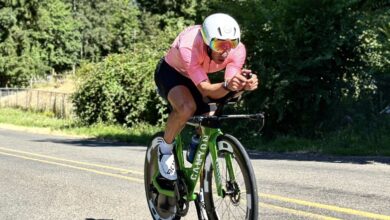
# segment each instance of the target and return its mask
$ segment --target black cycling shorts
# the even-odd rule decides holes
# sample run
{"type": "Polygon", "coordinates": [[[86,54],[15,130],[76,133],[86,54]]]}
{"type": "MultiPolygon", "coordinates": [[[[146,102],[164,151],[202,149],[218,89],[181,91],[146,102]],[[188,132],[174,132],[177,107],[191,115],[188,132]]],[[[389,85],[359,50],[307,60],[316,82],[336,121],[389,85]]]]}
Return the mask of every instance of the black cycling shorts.
{"type": "Polygon", "coordinates": [[[197,107],[195,115],[201,115],[210,112],[210,108],[208,104],[203,101],[202,95],[195,85],[191,80],[180,73],[175,69],[168,64],[163,57],[158,64],[155,71],[155,82],[158,88],[158,92],[162,97],[168,101],[167,97],[170,90],[176,86],[182,85],[187,87],[191,93],[195,101],[197,107]]]}

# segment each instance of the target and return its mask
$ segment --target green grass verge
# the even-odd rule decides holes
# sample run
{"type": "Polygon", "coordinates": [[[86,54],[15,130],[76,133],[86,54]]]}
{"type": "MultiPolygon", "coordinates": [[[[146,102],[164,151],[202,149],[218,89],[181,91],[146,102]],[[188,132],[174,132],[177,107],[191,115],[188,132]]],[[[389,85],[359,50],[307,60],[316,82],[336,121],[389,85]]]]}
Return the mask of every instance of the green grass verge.
{"type": "MultiPolygon", "coordinates": [[[[386,117],[381,123],[368,129],[358,129],[365,126],[350,127],[343,130],[324,135],[323,139],[313,140],[288,136],[282,136],[270,141],[264,141],[260,135],[240,138],[239,134],[232,132],[243,144],[247,148],[261,151],[285,153],[285,152],[302,153],[308,153],[334,155],[363,156],[390,156],[390,131],[389,127],[390,121],[390,117],[386,117]]],[[[146,145],[154,133],[163,130],[163,128],[145,124],[140,124],[129,128],[125,128],[118,125],[114,125],[98,124],[90,126],[82,126],[77,121],[69,119],[58,119],[53,117],[51,113],[40,113],[8,108],[0,108],[0,123],[10,124],[27,127],[44,128],[57,132],[70,135],[80,135],[93,138],[114,140],[127,142],[137,144],[146,145]]],[[[188,140],[194,129],[186,128],[183,136],[188,140]]]]}
{"type": "Polygon", "coordinates": [[[56,133],[61,133],[69,135],[77,135],[101,139],[107,139],[132,143],[146,145],[154,133],[162,130],[162,128],[145,124],[140,124],[130,128],[126,128],[116,125],[97,124],[90,126],[86,126],[80,125],[77,121],[70,119],[60,119],[53,117],[51,113],[46,113],[26,111],[20,109],[4,108],[0,108],[0,123],[9,124],[20,126],[38,128],[45,128],[56,133]]]}
{"type": "Polygon", "coordinates": [[[350,139],[333,134],[327,134],[324,138],[315,140],[286,136],[281,136],[271,141],[265,141],[261,139],[253,140],[248,139],[246,140],[240,140],[245,146],[254,149],[267,152],[290,153],[304,153],[324,155],[347,156],[390,156],[390,136],[382,132],[381,138],[376,140],[371,140],[363,136],[356,136],[350,139]]]}
{"type": "MultiPolygon", "coordinates": [[[[356,127],[346,128],[340,131],[337,131],[323,135],[323,138],[319,139],[308,139],[289,136],[280,136],[271,141],[264,141],[261,137],[245,138],[241,138],[240,140],[246,147],[262,151],[284,153],[288,152],[291,153],[304,153],[328,155],[347,156],[390,156],[390,129],[386,126],[379,126],[368,132],[363,131],[356,127]]],[[[389,117],[386,121],[390,124],[389,117]]]]}

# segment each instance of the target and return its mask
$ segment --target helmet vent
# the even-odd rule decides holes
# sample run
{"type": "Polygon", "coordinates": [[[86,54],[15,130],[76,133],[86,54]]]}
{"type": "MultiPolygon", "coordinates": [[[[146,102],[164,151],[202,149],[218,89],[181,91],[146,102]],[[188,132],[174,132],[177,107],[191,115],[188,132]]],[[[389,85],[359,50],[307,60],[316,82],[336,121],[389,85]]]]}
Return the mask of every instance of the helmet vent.
{"type": "Polygon", "coordinates": [[[220,27],[218,27],[218,31],[220,35],[221,36],[222,36],[222,32],[220,27]]]}
{"type": "Polygon", "coordinates": [[[209,15],[204,21],[202,25],[202,32],[205,44],[209,45],[213,38],[214,39],[219,39],[224,40],[228,39],[235,40],[240,40],[240,28],[236,21],[230,15],[221,13],[217,13],[215,14],[209,15]]]}

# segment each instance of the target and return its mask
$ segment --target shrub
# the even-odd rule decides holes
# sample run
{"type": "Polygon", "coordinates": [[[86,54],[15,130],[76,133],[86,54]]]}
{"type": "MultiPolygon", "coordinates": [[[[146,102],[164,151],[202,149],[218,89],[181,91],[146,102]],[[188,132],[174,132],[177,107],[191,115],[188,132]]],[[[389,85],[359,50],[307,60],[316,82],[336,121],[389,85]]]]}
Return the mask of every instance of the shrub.
{"type": "Polygon", "coordinates": [[[320,137],[325,133],[341,127],[343,118],[350,116],[355,119],[364,113],[365,120],[369,121],[387,102],[386,96],[381,98],[382,106],[378,106],[377,95],[384,94],[388,86],[377,79],[379,74],[383,75],[380,79],[384,79],[389,71],[388,53],[389,49],[388,41],[389,31],[388,23],[390,19],[387,8],[382,7],[376,8],[374,3],[382,1],[343,0],[339,1],[333,0],[287,0],[279,1],[267,0],[237,1],[221,4],[222,1],[214,0],[214,7],[220,11],[224,11],[234,16],[239,22],[242,28],[243,34],[242,40],[247,47],[249,68],[258,72],[262,83],[260,89],[250,94],[246,100],[247,107],[253,111],[264,111],[268,114],[265,132],[270,137],[280,134],[285,134],[309,137],[320,137]]]}
{"type": "Polygon", "coordinates": [[[131,126],[138,122],[145,121],[154,124],[164,117],[165,108],[162,101],[155,92],[154,75],[154,71],[160,54],[148,48],[142,47],[135,51],[119,55],[110,55],[101,62],[96,64],[87,64],[82,66],[78,72],[79,80],[78,88],[76,92],[73,96],[73,102],[75,105],[75,113],[84,124],[91,124],[100,122],[113,123],[118,123],[124,125],[131,126]]]}

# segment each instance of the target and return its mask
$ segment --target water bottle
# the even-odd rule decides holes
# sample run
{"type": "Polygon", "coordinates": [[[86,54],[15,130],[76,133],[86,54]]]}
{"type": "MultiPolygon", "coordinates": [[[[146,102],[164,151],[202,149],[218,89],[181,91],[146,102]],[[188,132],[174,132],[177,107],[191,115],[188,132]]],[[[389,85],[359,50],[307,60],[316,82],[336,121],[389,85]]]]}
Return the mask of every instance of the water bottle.
{"type": "Polygon", "coordinates": [[[188,147],[187,154],[187,161],[191,163],[193,162],[195,155],[197,147],[200,141],[199,140],[200,136],[196,134],[192,136],[191,141],[191,142],[188,147]]]}

